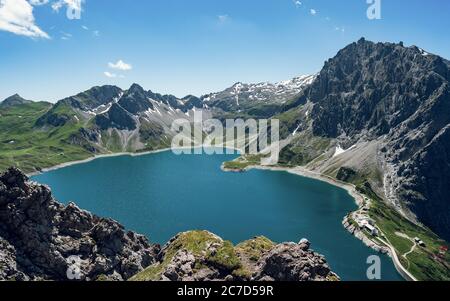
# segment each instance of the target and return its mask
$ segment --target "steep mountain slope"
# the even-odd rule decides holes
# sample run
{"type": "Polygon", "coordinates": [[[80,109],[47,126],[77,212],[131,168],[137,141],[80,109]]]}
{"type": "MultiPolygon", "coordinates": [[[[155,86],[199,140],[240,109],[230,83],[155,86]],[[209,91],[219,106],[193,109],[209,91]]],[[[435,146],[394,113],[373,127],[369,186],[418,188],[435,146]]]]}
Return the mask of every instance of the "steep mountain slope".
{"type": "Polygon", "coordinates": [[[28,171],[33,171],[42,167],[47,167],[73,160],[85,159],[91,155],[88,151],[82,148],[77,145],[73,145],[68,139],[72,134],[77,133],[78,128],[73,125],[43,129],[37,128],[35,126],[36,121],[49,110],[52,108],[52,104],[43,102],[32,103],[5,108],[0,108],[0,169],[3,170],[11,166],[16,166],[28,171]]]}
{"type": "Polygon", "coordinates": [[[109,109],[113,102],[117,102],[123,92],[120,88],[113,86],[104,86],[100,87],[94,87],[86,91],[59,101],[44,115],[36,121],[36,125],[40,127],[49,126],[55,126],[53,127],[63,126],[71,120],[77,121],[89,119],[93,115],[104,112],[105,110],[109,109]]]}
{"type": "Polygon", "coordinates": [[[417,47],[406,47],[402,44],[374,43],[362,39],[343,49],[333,58],[328,61],[313,83],[307,87],[299,98],[287,104],[282,119],[292,115],[287,133],[291,133],[299,125],[299,132],[288,150],[284,151],[286,161],[291,162],[298,154],[298,146],[303,142],[310,143],[312,139],[326,139],[326,143],[303,164],[336,177],[341,167],[347,167],[356,170],[356,181],[369,180],[376,191],[412,220],[419,220],[447,239],[450,239],[450,200],[447,196],[450,191],[450,181],[446,174],[450,167],[448,136],[450,121],[450,63],[438,56],[430,54],[417,47]]]}

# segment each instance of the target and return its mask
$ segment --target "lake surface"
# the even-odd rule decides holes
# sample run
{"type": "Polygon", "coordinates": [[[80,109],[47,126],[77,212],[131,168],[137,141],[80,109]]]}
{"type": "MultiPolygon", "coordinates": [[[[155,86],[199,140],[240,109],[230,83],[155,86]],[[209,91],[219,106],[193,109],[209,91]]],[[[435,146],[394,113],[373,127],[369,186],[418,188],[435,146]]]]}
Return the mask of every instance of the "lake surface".
{"type": "MultiPolygon", "coordinates": [[[[366,280],[367,256],[378,254],[365,246],[345,230],[341,224],[344,216],[357,208],[353,199],[345,190],[317,180],[301,177],[285,172],[254,170],[244,173],[227,173],[220,169],[222,163],[235,157],[228,155],[190,155],[176,156],[171,151],[135,157],[127,156],[102,158],[86,163],[71,166],[34,176],[33,180],[49,185],[57,199],[66,204],[72,200],[82,208],[104,217],[110,217],[122,223],[126,228],[148,236],[151,242],[163,244],[179,232],[190,230],[208,230],[236,244],[261,234],[276,242],[295,241],[306,238],[312,242],[312,248],[326,257],[332,269],[344,280],[366,280]]],[[[382,255],[382,280],[401,280],[390,259],[382,255]]]]}

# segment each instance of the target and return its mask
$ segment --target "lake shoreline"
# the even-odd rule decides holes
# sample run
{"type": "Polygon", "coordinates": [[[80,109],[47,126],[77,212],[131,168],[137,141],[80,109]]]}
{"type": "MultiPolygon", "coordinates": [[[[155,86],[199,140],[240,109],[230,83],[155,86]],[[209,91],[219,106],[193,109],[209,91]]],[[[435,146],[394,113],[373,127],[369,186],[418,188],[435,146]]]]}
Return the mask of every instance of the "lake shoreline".
{"type": "Polygon", "coordinates": [[[53,171],[67,167],[91,162],[95,160],[105,158],[109,158],[125,156],[136,157],[153,154],[159,153],[171,150],[170,148],[165,148],[157,150],[149,151],[139,153],[125,152],[95,155],[86,159],[71,161],[64,163],[59,164],[51,167],[41,169],[41,171],[35,171],[26,175],[30,177],[38,175],[47,172],[53,171]]]}
{"type": "MultiPolygon", "coordinates": [[[[262,170],[280,172],[287,172],[291,174],[324,182],[334,186],[345,190],[353,199],[358,208],[354,212],[361,210],[365,203],[365,197],[357,191],[356,186],[338,180],[320,173],[312,171],[302,167],[285,167],[269,166],[253,165],[241,170],[227,169],[222,164],[221,169],[226,172],[245,172],[251,170],[262,170]]],[[[121,156],[136,157],[160,153],[172,151],[172,148],[165,148],[161,149],[137,153],[125,152],[97,155],[86,159],[64,163],[56,165],[55,166],[43,169],[41,171],[28,174],[30,177],[44,173],[80,164],[88,163],[98,159],[106,158],[121,157],[121,156]]],[[[363,242],[367,247],[372,248],[365,241],[350,231],[344,225],[344,227],[350,234],[363,242]]],[[[189,147],[185,148],[178,148],[178,150],[187,149],[192,149],[189,147]]],[[[230,148],[239,153],[240,149],[230,148]]],[[[387,254],[392,258],[391,251],[387,254]]],[[[344,221],[348,217],[344,216],[344,221]]],[[[375,249],[373,250],[380,251],[375,249]]]]}
{"type": "MultiPolygon", "coordinates": [[[[365,196],[356,190],[356,186],[352,184],[346,183],[320,173],[312,171],[302,167],[292,167],[294,168],[285,167],[265,166],[255,165],[249,166],[241,170],[227,169],[222,164],[222,170],[228,172],[245,172],[251,170],[282,171],[290,173],[295,175],[313,179],[324,182],[343,189],[354,199],[358,209],[350,213],[351,214],[362,210],[365,204],[365,196]]],[[[348,216],[345,216],[343,220],[343,227],[353,236],[359,240],[368,247],[382,254],[387,254],[391,259],[393,264],[404,280],[409,281],[418,281],[415,277],[410,274],[408,270],[403,267],[397,257],[394,247],[386,243],[387,247],[381,247],[368,238],[362,231],[352,231],[350,227],[345,225],[348,224],[348,216]]]]}
{"type": "MultiPolygon", "coordinates": [[[[162,148],[160,149],[142,152],[126,152],[114,153],[95,155],[86,159],[71,161],[64,163],[58,164],[54,166],[46,168],[42,168],[41,170],[26,174],[29,178],[40,174],[72,166],[91,162],[98,159],[106,158],[123,157],[121,156],[137,157],[154,154],[160,153],[167,152],[172,150],[172,148],[162,148]]],[[[239,152],[243,151],[237,148],[227,147],[222,147],[225,149],[231,149],[239,153],[239,152]]],[[[183,148],[181,147],[175,149],[180,150],[185,150],[192,149],[192,147],[187,147],[183,148]]]]}

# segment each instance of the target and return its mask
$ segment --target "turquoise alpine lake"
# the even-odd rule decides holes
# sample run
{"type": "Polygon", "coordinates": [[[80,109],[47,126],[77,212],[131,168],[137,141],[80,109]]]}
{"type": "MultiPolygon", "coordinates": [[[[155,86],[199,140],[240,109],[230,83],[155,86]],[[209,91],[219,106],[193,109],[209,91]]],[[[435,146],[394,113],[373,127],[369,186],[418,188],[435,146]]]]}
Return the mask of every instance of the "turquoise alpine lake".
{"type": "Polygon", "coordinates": [[[345,215],[357,208],[354,200],[347,191],[324,182],[278,171],[254,170],[243,173],[223,172],[220,164],[236,157],[228,155],[176,155],[168,151],[140,156],[123,156],[99,158],[89,162],[73,165],[34,176],[33,180],[50,186],[56,199],[64,203],[75,202],[80,208],[90,211],[99,216],[112,218],[123,224],[126,228],[146,235],[151,242],[163,244],[178,233],[190,230],[208,230],[235,244],[262,234],[275,242],[299,241],[303,238],[309,239],[314,250],[325,256],[331,267],[343,280],[367,280],[368,256],[380,255],[382,280],[401,280],[389,257],[376,253],[346,231],[341,223],[345,215]]]}

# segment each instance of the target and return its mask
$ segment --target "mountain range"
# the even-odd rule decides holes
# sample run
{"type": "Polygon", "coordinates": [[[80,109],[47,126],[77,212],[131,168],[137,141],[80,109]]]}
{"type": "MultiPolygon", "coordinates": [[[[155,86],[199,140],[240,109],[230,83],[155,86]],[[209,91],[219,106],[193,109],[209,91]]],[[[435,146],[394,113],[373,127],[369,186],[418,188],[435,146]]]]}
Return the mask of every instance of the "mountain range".
{"type": "Polygon", "coordinates": [[[2,146],[0,165],[1,170],[13,165],[30,172],[62,163],[111,152],[140,152],[169,147],[171,139],[176,133],[171,130],[173,120],[181,118],[193,121],[194,111],[201,110],[209,116],[221,119],[232,118],[276,118],[280,120],[283,143],[280,166],[302,166],[312,171],[354,184],[377,196],[412,224],[429,228],[443,238],[450,241],[450,129],[450,61],[415,46],[407,47],[401,43],[376,43],[361,39],[339,51],[336,56],[328,60],[318,74],[298,77],[285,82],[251,84],[237,83],[223,91],[202,96],[187,96],[183,98],[155,93],[134,84],[127,90],[112,86],[95,87],[52,104],[44,102],[29,102],[15,94],[0,104],[0,142],[2,146]]]}

